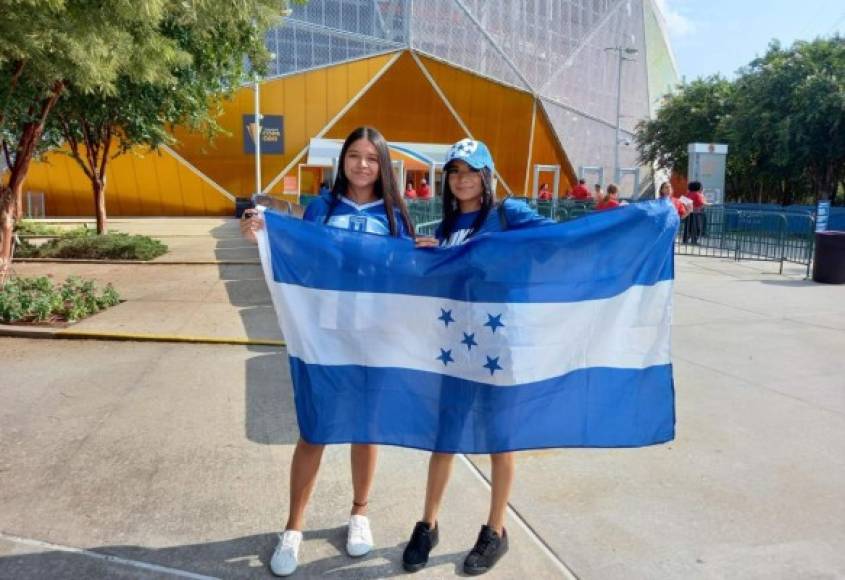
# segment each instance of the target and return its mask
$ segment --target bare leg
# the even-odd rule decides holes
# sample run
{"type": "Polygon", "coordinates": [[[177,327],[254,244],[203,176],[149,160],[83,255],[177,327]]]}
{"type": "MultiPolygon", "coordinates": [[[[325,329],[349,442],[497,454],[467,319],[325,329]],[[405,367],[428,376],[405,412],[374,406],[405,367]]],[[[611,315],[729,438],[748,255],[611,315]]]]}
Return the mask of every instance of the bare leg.
{"type": "Polygon", "coordinates": [[[453,454],[439,453],[434,452],[431,456],[429,464],[425,503],[423,521],[427,523],[433,528],[435,525],[444,494],[451,474],[454,456],[453,454]]]}
{"type": "Polygon", "coordinates": [[[490,511],[487,525],[493,528],[500,536],[504,527],[505,517],[507,507],[515,472],[515,457],[513,452],[491,454],[492,472],[492,489],[490,511]]]}
{"type": "Polygon", "coordinates": [[[378,449],[376,445],[362,444],[352,444],[350,453],[353,489],[353,504],[351,515],[365,515],[367,511],[367,504],[374,477],[377,461],[378,449]]]}
{"type": "Polygon", "coordinates": [[[285,527],[286,530],[303,530],[304,514],[306,507],[314,488],[324,448],[324,445],[312,445],[299,438],[296,447],[291,464],[290,483],[290,495],[289,518],[285,527]]]}

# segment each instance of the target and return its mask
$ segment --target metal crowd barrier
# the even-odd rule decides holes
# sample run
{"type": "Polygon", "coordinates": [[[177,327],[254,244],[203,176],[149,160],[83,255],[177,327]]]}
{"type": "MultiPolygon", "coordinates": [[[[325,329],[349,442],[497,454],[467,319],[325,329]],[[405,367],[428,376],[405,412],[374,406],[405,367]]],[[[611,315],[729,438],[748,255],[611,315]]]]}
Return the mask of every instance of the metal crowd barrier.
{"type": "Polygon", "coordinates": [[[710,206],[700,214],[693,214],[681,223],[675,245],[675,252],[679,255],[706,256],[744,260],[769,261],[779,262],[781,274],[785,261],[806,265],[808,277],[813,253],[815,221],[812,214],[792,214],[788,216],[783,212],[764,210],[746,210],[730,209],[723,206],[710,206]]]}
{"type": "MultiPolygon", "coordinates": [[[[682,221],[675,243],[675,253],[679,255],[702,256],[746,260],[779,262],[781,274],[785,261],[805,265],[809,276],[814,248],[815,217],[811,212],[792,211],[786,212],[769,209],[739,209],[718,205],[708,207],[700,214],[693,214],[682,221]]],[[[566,199],[556,201],[539,201],[528,198],[514,198],[525,202],[543,216],[562,222],[570,221],[594,212],[594,203],[566,199]]],[[[428,200],[407,200],[407,206],[417,234],[429,236],[433,234],[442,217],[442,199],[436,197],[428,200]]],[[[302,195],[300,203],[304,207],[314,196],[302,195]]]]}

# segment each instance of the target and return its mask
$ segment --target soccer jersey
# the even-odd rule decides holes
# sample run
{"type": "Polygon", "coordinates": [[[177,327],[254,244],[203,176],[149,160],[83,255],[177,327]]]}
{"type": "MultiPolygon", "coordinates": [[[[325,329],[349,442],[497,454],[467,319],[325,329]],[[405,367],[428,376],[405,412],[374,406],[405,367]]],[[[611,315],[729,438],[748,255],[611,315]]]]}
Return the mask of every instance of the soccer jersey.
{"type": "MultiPolygon", "coordinates": [[[[380,235],[390,235],[389,221],[386,214],[384,201],[380,199],[373,202],[359,205],[341,195],[339,201],[326,222],[325,218],[329,211],[332,202],[330,197],[319,197],[311,201],[308,205],[303,216],[303,220],[324,223],[335,228],[380,235]]],[[[402,237],[410,237],[399,210],[394,208],[394,213],[398,235],[402,237]]]]}
{"type": "MultiPolygon", "coordinates": [[[[446,239],[442,232],[442,224],[438,226],[435,236],[440,242],[441,247],[450,247],[463,244],[472,235],[476,235],[503,230],[498,207],[492,207],[484,221],[474,233],[472,227],[478,215],[478,211],[460,214],[457,219],[450,235],[446,239]]],[[[505,221],[508,229],[518,229],[534,227],[540,225],[550,225],[557,222],[541,216],[523,202],[511,199],[504,199],[503,204],[505,221]]]]}

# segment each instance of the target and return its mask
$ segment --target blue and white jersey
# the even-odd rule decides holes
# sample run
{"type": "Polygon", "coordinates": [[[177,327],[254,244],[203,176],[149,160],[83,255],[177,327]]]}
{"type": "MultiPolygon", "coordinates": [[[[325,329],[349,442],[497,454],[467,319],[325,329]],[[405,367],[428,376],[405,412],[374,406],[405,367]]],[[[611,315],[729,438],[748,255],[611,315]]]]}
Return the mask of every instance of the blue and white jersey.
{"type": "MultiPolygon", "coordinates": [[[[379,235],[390,235],[390,230],[383,199],[368,203],[359,205],[341,195],[339,202],[326,223],[330,226],[335,228],[379,235]]],[[[331,205],[331,198],[322,196],[311,201],[307,207],[302,220],[322,223],[329,212],[331,205]]],[[[394,214],[397,226],[398,236],[403,237],[409,236],[400,212],[394,209],[394,214]]]]}
{"type": "MultiPolygon", "coordinates": [[[[542,225],[550,225],[557,222],[543,217],[525,203],[514,199],[504,199],[503,206],[507,229],[518,229],[529,228],[542,225]]],[[[473,232],[472,226],[480,212],[477,211],[461,214],[457,219],[452,232],[446,240],[442,234],[442,224],[438,226],[435,236],[440,242],[440,247],[450,247],[460,245],[466,242],[469,237],[473,232]]],[[[485,233],[502,231],[502,225],[498,209],[495,205],[489,212],[485,220],[474,234],[478,235],[485,233]]]]}

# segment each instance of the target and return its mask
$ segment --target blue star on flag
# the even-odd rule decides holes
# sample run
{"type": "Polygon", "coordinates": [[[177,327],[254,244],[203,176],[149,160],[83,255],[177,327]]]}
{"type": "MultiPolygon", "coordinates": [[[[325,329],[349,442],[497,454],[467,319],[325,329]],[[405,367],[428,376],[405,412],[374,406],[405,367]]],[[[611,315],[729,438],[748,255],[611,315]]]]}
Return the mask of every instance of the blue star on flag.
{"type": "Polygon", "coordinates": [[[440,348],[441,353],[439,357],[435,357],[443,362],[444,366],[448,366],[448,362],[455,362],[451,355],[451,350],[441,349],[440,348]]]}
{"type": "Polygon", "coordinates": [[[455,322],[451,315],[452,311],[441,308],[441,316],[437,318],[443,322],[447,328],[450,322],[455,322]]]}
{"type": "Polygon", "coordinates": [[[479,344],[475,340],[475,333],[469,333],[463,332],[464,339],[460,342],[468,347],[468,351],[471,351],[472,346],[476,346],[479,344]]]}
{"type": "Polygon", "coordinates": [[[498,363],[500,357],[491,357],[487,356],[487,364],[483,365],[483,367],[489,369],[491,377],[495,372],[497,370],[504,370],[498,363]]]}
{"type": "Polygon", "coordinates": [[[490,327],[493,333],[495,333],[497,328],[506,326],[501,322],[502,313],[495,316],[488,313],[488,321],[483,325],[490,327]]]}

